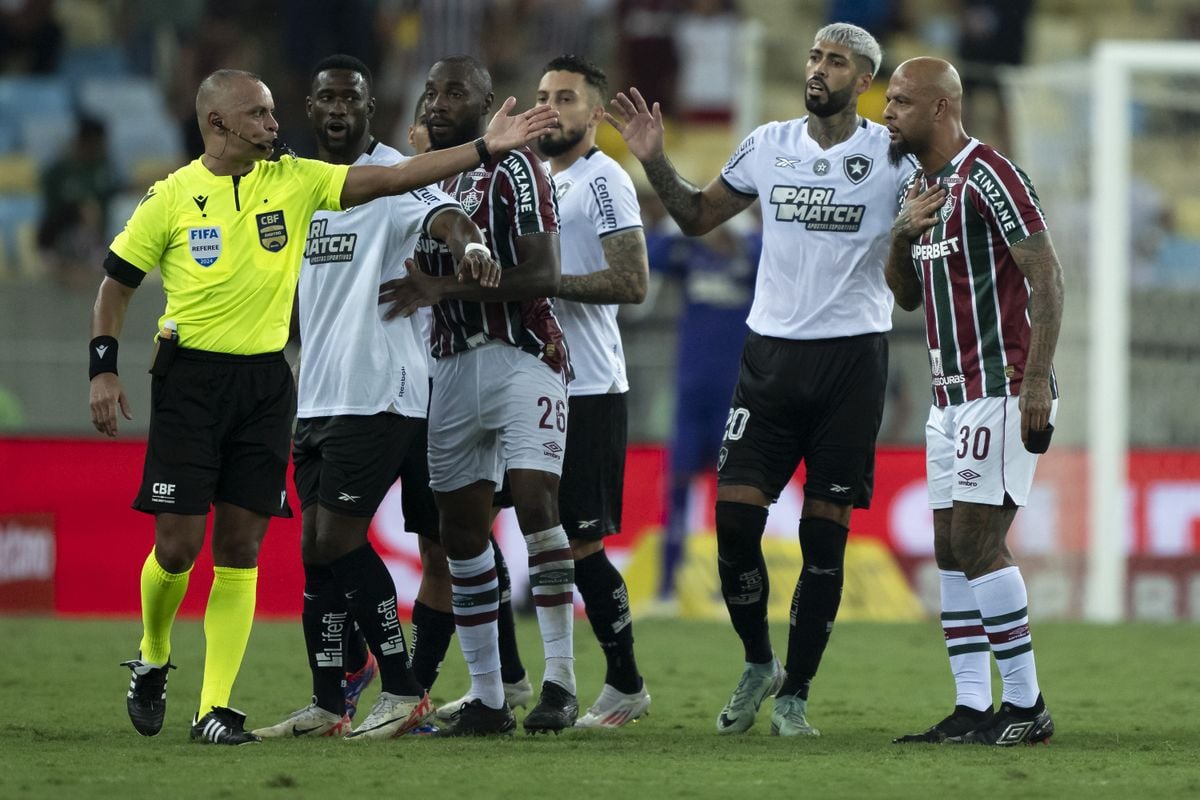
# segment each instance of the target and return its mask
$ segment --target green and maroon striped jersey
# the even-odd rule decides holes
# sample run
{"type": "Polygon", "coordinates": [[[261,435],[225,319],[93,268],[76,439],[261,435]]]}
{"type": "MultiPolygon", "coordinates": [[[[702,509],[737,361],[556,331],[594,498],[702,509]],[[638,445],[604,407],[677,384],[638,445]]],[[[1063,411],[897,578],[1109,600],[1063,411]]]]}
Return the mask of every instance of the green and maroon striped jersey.
{"type": "MultiPolygon", "coordinates": [[[[519,261],[518,240],[521,236],[558,232],[559,220],[552,179],[543,165],[527,146],[510,151],[499,159],[445,180],[441,188],[461,205],[483,233],[502,271],[516,267],[519,261]]],[[[569,360],[563,334],[549,298],[538,297],[519,301],[489,301],[443,300],[434,307],[430,349],[435,359],[460,353],[494,340],[501,340],[539,358],[556,372],[569,376],[569,360]]],[[[424,235],[418,240],[414,261],[424,271],[435,276],[455,276],[456,264],[446,244],[424,235]]]]}
{"type": "MultiPolygon", "coordinates": [[[[909,247],[913,265],[922,282],[934,405],[954,405],[975,399],[1019,394],[1030,342],[1029,285],[1010,252],[1011,246],[1048,227],[1030,179],[1003,154],[972,138],[960,153],[935,175],[916,173],[909,180],[919,182],[922,189],[937,183],[949,191],[937,223],[909,247]]],[[[1052,371],[1051,388],[1054,398],[1058,394],[1052,371]]]]}

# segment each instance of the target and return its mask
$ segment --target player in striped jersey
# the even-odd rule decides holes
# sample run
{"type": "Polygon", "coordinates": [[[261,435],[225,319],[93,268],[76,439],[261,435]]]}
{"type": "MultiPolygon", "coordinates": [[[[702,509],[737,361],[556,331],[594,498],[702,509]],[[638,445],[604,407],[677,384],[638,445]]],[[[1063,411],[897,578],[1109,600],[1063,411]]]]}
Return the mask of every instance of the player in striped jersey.
{"type": "MultiPolygon", "coordinates": [[[[466,701],[445,735],[484,735],[510,733],[516,724],[503,692],[497,640],[499,593],[496,566],[488,538],[493,494],[507,472],[516,513],[529,551],[530,579],[545,651],[546,667],[540,701],[523,721],[527,732],[558,730],[573,725],[578,712],[572,650],[574,570],[570,546],[559,517],[557,496],[566,436],[569,363],[561,329],[547,298],[557,294],[560,278],[557,210],[550,177],[531,150],[523,148],[447,180],[443,186],[485,233],[502,271],[499,288],[483,289],[456,281],[453,259],[445,245],[423,236],[406,278],[386,284],[383,299],[393,301],[396,313],[411,313],[420,306],[434,306],[432,351],[436,360],[429,420],[429,478],[439,507],[441,540],[449,559],[456,629],[472,680],[466,701]]],[[[476,139],[493,101],[490,74],[477,60],[463,56],[441,60],[430,69],[425,94],[428,131],[435,151],[476,139]]]]}
{"type": "Polygon", "coordinates": [[[841,602],[845,550],[852,507],[867,508],[872,495],[875,443],[883,408],[892,299],[882,275],[892,223],[910,166],[889,163],[887,130],[857,115],[857,98],[870,87],[883,54],[867,30],[839,22],[816,32],[806,67],[806,117],[761,125],[742,142],[719,175],[702,190],[681,178],[664,154],[660,107],[649,107],[638,91],[618,95],[612,117],[673,218],[687,235],[702,235],[759,200],[763,210],[763,247],[740,369],[718,461],[716,520],[719,576],[728,613],[744,648],[745,664],[740,680],[715,723],[719,734],[742,734],[752,726],[762,701],[776,693],[770,731],[783,736],[818,736],[807,720],[807,700],[841,602]],[[761,546],[769,507],[778,497],[802,460],[807,470],[798,536],[805,561],[793,595],[785,674],[772,649],[767,622],[769,580],[761,546]]]}
{"type": "Polygon", "coordinates": [[[896,742],[949,742],[1000,745],[1048,741],[1055,728],[1039,689],[1030,634],[1026,587],[1004,540],[1018,508],[1026,503],[1037,460],[1048,444],[1058,400],[1052,361],[1061,322],[1063,295],[1062,273],[1036,193],[1028,177],[1004,155],[966,134],[961,123],[962,87],[956,68],[941,59],[917,58],[901,63],[890,80],[885,111],[894,159],[912,153],[921,165],[911,178],[904,206],[895,223],[886,276],[900,307],[910,311],[924,304],[933,387],[933,404],[926,427],[929,494],[934,513],[935,555],[940,570],[943,629],[958,694],[953,712],[925,732],[899,737],[896,742]],[[1004,683],[1000,709],[992,714],[989,653],[993,654],[1004,683]]]}
{"type": "MultiPolygon", "coordinates": [[[[410,672],[404,631],[397,617],[396,588],[385,564],[368,540],[369,523],[392,484],[400,478],[406,529],[436,540],[438,519],[426,466],[426,411],[428,403],[428,354],[418,317],[383,322],[377,300],[380,281],[403,274],[403,264],[422,232],[447,243],[470,280],[489,279],[496,266],[481,251],[465,252],[469,242],[483,243],[483,235],[457,204],[435,187],[425,187],[399,196],[384,198],[341,212],[316,212],[310,225],[298,287],[299,326],[304,351],[299,370],[297,424],[292,453],[303,518],[301,548],[305,577],[302,623],[312,679],[312,703],[275,725],[255,730],[261,737],[346,736],[359,739],[392,738],[420,725],[433,711],[426,692],[410,672]],[[342,656],[358,650],[359,630],[370,647],[383,685],[376,704],[355,732],[348,731],[353,713],[343,688],[358,671],[342,656]]],[[[329,163],[391,165],[406,158],[373,136],[371,124],[375,109],[370,69],[355,57],[336,55],[321,60],[312,71],[307,107],[321,160],[329,163]]]]}

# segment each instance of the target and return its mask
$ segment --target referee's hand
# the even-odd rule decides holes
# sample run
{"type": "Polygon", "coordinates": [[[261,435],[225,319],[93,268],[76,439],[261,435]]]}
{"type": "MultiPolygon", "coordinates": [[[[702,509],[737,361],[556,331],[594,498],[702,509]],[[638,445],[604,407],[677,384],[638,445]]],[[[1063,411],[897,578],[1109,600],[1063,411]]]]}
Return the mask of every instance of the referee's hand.
{"type": "Polygon", "coordinates": [[[118,376],[114,373],[100,373],[90,381],[90,406],[92,423],[99,432],[111,438],[116,436],[118,432],[117,408],[127,421],[133,419],[131,408],[118,376]]]}

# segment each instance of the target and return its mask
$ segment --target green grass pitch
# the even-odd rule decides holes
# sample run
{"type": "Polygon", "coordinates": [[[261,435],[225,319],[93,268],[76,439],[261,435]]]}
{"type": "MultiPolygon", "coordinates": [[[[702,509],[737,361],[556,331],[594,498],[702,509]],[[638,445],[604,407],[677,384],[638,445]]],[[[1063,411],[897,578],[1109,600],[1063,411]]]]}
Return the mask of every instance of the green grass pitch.
{"type": "MultiPolygon", "coordinates": [[[[902,624],[844,623],[837,627],[810,699],[810,720],[824,732],[820,739],[792,740],[768,736],[769,701],[746,736],[718,737],[713,723],[741,671],[740,647],[728,625],[646,619],[635,624],[638,658],[654,699],[650,716],[621,731],[569,731],[562,736],[460,741],[410,737],[386,742],[319,740],[273,741],[237,749],[190,744],[187,724],[198,698],[203,635],[198,621],[177,622],[166,726],[155,739],[136,736],[123,709],[128,674],[117,662],[134,656],[140,629],[134,621],[0,618],[0,637],[6,651],[0,665],[0,798],[308,798],[326,800],[369,798],[556,798],[837,798],[1168,798],[1200,796],[1200,627],[1192,625],[1094,625],[1034,622],[1034,640],[1042,685],[1059,730],[1050,746],[1001,750],[942,746],[893,746],[891,737],[928,726],[949,710],[954,698],[938,623],[902,624]]],[[[299,623],[257,622],[233,698],[254,726],[269,724],[308,701],[309,686],[299,623]]],[[[576,625],[577,670],[583,706],[595,697],[603,676],[603,662],[585,619],[576,625]]],[[[435,691],[435,700],[456,697],[467,683],[456,641],[435,691]]],[[[540,647],[533,618],[518,621],[524,661],[540,675],[540,647]]],[[[772,630],[777,649],[784,648],[786,629],[772,630]]],[[[378,685],[363,696],[368,710],[378,685]]]]}

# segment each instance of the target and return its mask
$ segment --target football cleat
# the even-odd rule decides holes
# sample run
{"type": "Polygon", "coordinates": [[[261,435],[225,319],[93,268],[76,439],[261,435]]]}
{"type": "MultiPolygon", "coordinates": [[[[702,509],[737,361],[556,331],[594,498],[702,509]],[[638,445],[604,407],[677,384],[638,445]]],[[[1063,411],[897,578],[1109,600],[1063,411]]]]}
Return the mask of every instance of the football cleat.
{"type": "Polygon", "coordinates": [[[642,687],[636,692],[629,694],[620,692],[608,684],[604,685],[598,698],[583,716],[576,721],[574,726],[578,728],[618,728],[635,721],[642,716],[647,714],[651,703],[651,698],[643,681],[642,687]]]}
{"type": "Polygon", "coordinates": [[[807,701],[796,695],[783,695],[776,697],[771,717],[770,734],[774,736],[820,736],[819,731],[807,722],[806,715],[806,709],[807,701]]]}
{"type": "Polygon", "coordinates": [[[767,697],[775,695],[784,682],[785,672],[778,659],[774,659],[768,664],[758,664],[747,662],[740,679],[729,701],[719,714],[716,722],[717,732],[722,735],[746,732],[754,723],[756,714],[762,703],[767,697]]]}
{"type": "MultiPolygon", "coordinates": [[[[533,689],[527,674],[515,683],[503,683],[505,700],[510,709],[525,708],[533,698],[533,689]]],[[[454,701],[443,704],[437,709],[436,714],[437,719],[444,722],[452,720],[457,714],[460,709],[472,699],[469,694],[454,701]]]]}
{"type": "Polygon", "coordinates": [[[169,661],[164,665],[158,666],[136,659],[123,662],[119,665],[131,668],[132,673],[127,696],[127,710],[131,721],[136,731],[143,736],[153,736],[159,733],[164,722],[166,707],[166,686],[169,669],[176,669],[169,661]]]}
{"type": "Polygon", "coordinates": [[[424,724],[434,713],[434,708],[427,692],[420,697],[397,695],[382,691],[369,715],[358,728],[348,735],[347,739],[387,739],[401,736],[424,724]]]}
{"type": "Polygon", "coordinates": [[[368,651],[365,663],[358,671],[345,673],[343,691],[346,714],[352,721],[357,711],[358,701],[363,691],[374,679],[378,672],[378,663],[373,654],[368,651]]]}
{"type": "Polygon", "coordinates": [[[351,731],[351,722],[348,714],[338,715],[316,705],[315,701],[310,705],[294,712],[278,724],[254,730],[253,734],[262,738],[297,738],[306,736],[315,737],[343,737],[351,731]]]}
{"type": "Polygon", "coordinates": [[[506,702],[500,709],[494,709],[484,705],[481,699],[476,698],[462,705],[459,711],[448,726],[442,728],[431,734],[434,737],[450,737],[511,735],[516,727],[515,717],[506,702]]]}
{"type": "Polygon", "coordinates": [[[948,738],[964,735],[989,720],[993,714],[991,706],[983,711],[957,704],[951,714],[923,732],[904,735],[893,739],[893,744],[912,743],[928,743],[935,744],[944,742],[948,738]]]}
{"type": "Polygon", "coordinates": [[[945,742],[955,744],[976,744],[994,746],[1013,746],[1019,744],[1029,744],[1048,743],[1055,731],[1055,725],[1040,693],[1033,707],[1026,708],[1017,707],[1007,702],[1001,704],[999,711],[988,720],[971,731],[961,735],[947,738],[945,742]]]}
{"type": "Polygon", "coordinates": [[[542,686],[542,693],[538,703],[524,718],[523,723],[526,733],[531,734],[553,732],[557,734],[566,728],[572,727],[578,716],[578,705],[576,697],[559,684],[551,681],[545,681],[542,686]]]}
{"type": "Polygon", "coordinates": [[[214,706],[204,717],[194,718],[190,735],[191,740],[200,742],[227,745],[242,745],[261,742],[261,738],[257,734],[244,730],[245,716],[242,712],[231,708],[214,706]]]}

